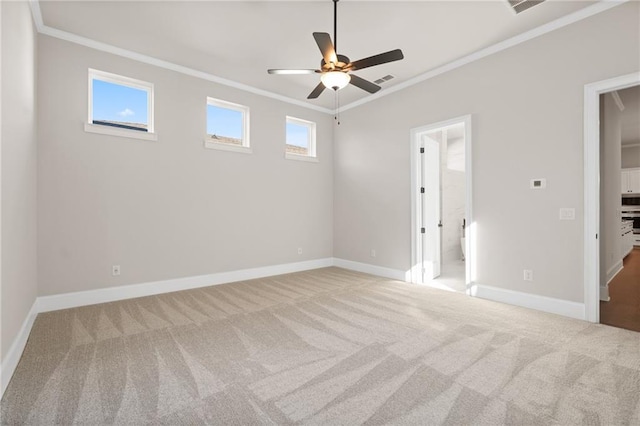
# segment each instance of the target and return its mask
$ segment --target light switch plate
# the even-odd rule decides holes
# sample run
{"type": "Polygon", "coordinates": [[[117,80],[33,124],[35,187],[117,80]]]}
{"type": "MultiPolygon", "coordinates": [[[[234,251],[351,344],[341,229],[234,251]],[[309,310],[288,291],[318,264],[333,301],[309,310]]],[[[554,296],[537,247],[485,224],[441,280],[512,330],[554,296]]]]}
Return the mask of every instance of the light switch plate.
{"type": "Polygon", "coordinates": [[[559,215],[560,220],[575,220],[575,208],[560,208],[559,215]]]}

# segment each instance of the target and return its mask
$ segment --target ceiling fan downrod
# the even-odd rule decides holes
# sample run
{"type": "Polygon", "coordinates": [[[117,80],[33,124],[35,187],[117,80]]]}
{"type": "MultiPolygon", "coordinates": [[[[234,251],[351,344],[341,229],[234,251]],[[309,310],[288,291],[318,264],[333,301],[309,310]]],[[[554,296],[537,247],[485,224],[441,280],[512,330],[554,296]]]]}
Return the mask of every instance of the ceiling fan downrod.
{"type": "Polygon", "coordinates": [[[335,51],[337,52],[337,4],[339,0],[333,0],[334,4],[334,37],[333,42],[335,51]]]}

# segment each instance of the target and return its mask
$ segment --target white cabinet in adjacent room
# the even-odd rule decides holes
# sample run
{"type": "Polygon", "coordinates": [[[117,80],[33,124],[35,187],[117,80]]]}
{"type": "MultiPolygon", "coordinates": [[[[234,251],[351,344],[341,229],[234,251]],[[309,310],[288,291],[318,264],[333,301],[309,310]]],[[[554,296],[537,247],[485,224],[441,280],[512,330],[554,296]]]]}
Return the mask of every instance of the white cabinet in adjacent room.
{"type": "Polygon", "coordinates": [[[633,169],[622,169],[621,174],[621,190],[622,194],[640,193],[640,168],[635,168],[633,169]]]}

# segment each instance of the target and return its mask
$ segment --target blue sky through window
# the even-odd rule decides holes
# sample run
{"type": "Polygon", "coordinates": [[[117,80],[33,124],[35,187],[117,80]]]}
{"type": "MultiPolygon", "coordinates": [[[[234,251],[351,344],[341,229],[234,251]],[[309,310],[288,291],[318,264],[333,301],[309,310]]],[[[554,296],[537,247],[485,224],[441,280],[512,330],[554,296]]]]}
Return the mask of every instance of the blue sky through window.
{"type": "Polygon", "coordinates": [[[308,148],[309,128],[306,126],[290,123],[286,123],[286,144],[291,145],[308,148]]]}
{"type": "Polygon", "coordinates": [[[138,123],[148,125],[148,115],[147,92],[143,90],[95,79],[93,81],[93,107],[92,111],[93,115],[92,120],[124,122],[127,123],[138,123]]]}
{"type": "Polygon", "coordinates": [[[239,111],[233,110],[212,105],[207,105],[207,134],[221,136],[238,139],[242,139],[243,123],[243,113],[239,111]]]}

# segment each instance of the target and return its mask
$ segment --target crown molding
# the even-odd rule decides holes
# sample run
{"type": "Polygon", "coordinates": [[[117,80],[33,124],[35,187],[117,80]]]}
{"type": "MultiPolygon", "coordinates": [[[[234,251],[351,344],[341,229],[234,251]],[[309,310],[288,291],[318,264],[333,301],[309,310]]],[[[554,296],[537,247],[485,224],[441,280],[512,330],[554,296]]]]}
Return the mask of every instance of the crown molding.
{"type": "Polygon", "coordinates": [[[231,80],[227,79],[205,72],[160,59],[125,49],[105,43],[47,26],[43,22],[40,8],[38,0],[30,0],[30,4],[34,21],[37,31],[41,34],[70,42],[101,51],[130,59],[208,81],[234,88],[247,92],[328,114],[332,114],[335,112],[327,108],[317,106],[312,104],[231,80]]]}
{"type": "Polygon", "coordinates": [[[377,93],[353,102],[334,110],[314,105],[265,90],[224,78],[205,72],[142,54],[50,27],[44,24],[40,7],[39,0],[29,0],[33,18],[37,31],[42,34],[137,61],[216,83],[280,101],[331,115],[349,110],[389,95],[445,73],[522,43],[590,17],[630,1],[631,0],[601,0],[595,4],[488,47],[479,50],[473,53],[451,62],[418,75],[406,81],[385,89],[377,93]]]}
{"type": "Polygon", "coordinates": [[[29,4],[32,14],[34,24],[38,33],[41,32],[44,25],[41,11],[40,7],[39,0],[29,0],[29,4]]]}
{"type": "Polygon", "coordinates": [[[621,112],[623,112],[625,108],[624,104],[621,99],[619,95],[618,91],[612,91],[611,94],[616,104],[620,111],[621,112]]]}
{"type": "Polygon", "coordinates": [[[340,108],[337,112],[342,112],[360,106],[396,92],[407,88],[450,71],[522,43],[590,17],[625,3],[631,0],[600,0],[602,1],[533,29],[490,46],[431,70],[377,93],[346,105],[340,108]]]}

